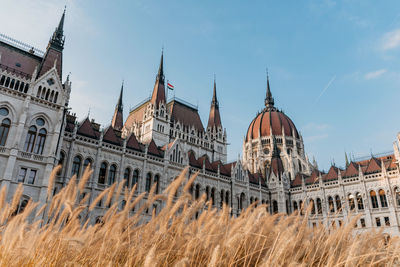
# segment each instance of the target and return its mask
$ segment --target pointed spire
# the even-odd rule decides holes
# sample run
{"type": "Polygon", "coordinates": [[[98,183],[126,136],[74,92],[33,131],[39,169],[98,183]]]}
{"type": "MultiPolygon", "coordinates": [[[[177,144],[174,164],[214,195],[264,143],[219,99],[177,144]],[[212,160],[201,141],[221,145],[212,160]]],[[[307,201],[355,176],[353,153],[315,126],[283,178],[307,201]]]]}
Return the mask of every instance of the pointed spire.
{"type": "Polygon", "coordinates": [[[64,41],[65,41],[63,30],[66,8],[65,6],[61,19],[60,19],[58,27],[56,28],[50,41],[50,44],[55,46],[62,50],[64,45],[64,41]]]}
{"type": "Polygon", "coordinates": [[[122,130],[123,126],[123,104],[122,100],[123,96],[123,90],[124,82],[122,82],[120,94],[117,105],[116,105],[114,114],[111,125],[114,129],[118,130],[122,130]]]}
{"type": "Polygon", "coordinates": [[[265,103],[266,108],[273,108],[274,106],[274,97],[273,99],[271,91],[270,89],[269,80],[268,69],[267,72],[267,90],[266,94],[265,103]]]}
{"type": "Polygon", "coordinates": [[[163,66],[163,49],[162,51],[161,58],[158,72],[156,78],[156,80],[151,99],[151,103],[152,103],[158,107],[161,101],[162,102],[166,103],[165,88],[165,80],[163,66]]]}
{"type": "Polygon", "coordinates": [[[222,127],[222,126],[219,109],[219,103],[217,99],[216,86],[216,79],[214,75],[214,77],[213,97],[212,99],[209,116],[208,125],[207,129],[208,128],[212,129],[214,126],[217,130],[218,127],[222,127]]]}
{"type": "Polygon", "coordinates": [[[349,162],[348,157],[346,151],[345,154],[345,159],[346,169],[349,165],[349,162]]]}

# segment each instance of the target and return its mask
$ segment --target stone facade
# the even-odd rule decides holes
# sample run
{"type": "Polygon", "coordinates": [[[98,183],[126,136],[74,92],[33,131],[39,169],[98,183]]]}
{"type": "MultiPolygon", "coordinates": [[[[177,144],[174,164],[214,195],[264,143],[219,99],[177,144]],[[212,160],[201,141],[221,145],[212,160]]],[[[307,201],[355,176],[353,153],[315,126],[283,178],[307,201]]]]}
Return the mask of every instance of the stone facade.
{"type": "MultiPolygon", "coordinates": [[[[60,163],[63,167],[57,177],[54,194],[66,185],[73,175],[81,176],[86,166],[91,165],[94,172],[85,189],[85,193],[90,193],[90,203],[106,188],[115,182],[125,181],[129,188],[137,184],[136,194],[148,191],[156,183],[158,193],[163,191],[181,172],[185,167],[189,165],[188,177],[195,172],[200,173],[191,190],[195,199],[205,193],[215,207],[220,208],[224,202],[232,208],[232,215],[236,216],[253,202],[267,204],[269,213],[291,213],[297,210],[304,214],[304,207],[311,204],[310,226],[322,223],[328,227],[345,223],[350,215],[360,215],[356,227],[360,231],[382,226],[387,233],[398,234],[400,208],[399,185],[400,180],[398,164],[400,134],[394,144],[393,154],[346,164],[346,168],[331,167],[327,173],[323,173],[307,158],[302,137],[289,117],[275,107],[268,79],[265,107],[250,124],[243,145],[243,158],[227,163],[227,131],[222,126],[215,80],[208,123],[205,129],[198,113],[197,107],[177,98],[167,101],[165,94],[164,64],[162,55],[152,95],[130,111],[127,119],[123,121],[123,85],[120,92],[112,122],[104,128],[88,117],[80,120],[67,110],[72,86],[68,77],[62,82],[62,54],[64,46],[63,28],[64,14],[44,53],[6,36],[0,36],[0,185],[9,188],[8,199],[12,197],[19,182],[23,184],[24,194],[18,209],[23,209],[28,199],[42,203],[47,202],[47,189],[49,176],[53,168],[60,163]]],[[[100,219],[107,208],[101,201],[93,212],[82,214],[94,222],[100,219]]],[[[153,208],[156,212],[162,207],[163,203],[157,201],[153,208]]],[[[122,197],[119,205],[124,205],[122,197]]],[[[144,213],[152,214],[150,209],[144,213]]]]}

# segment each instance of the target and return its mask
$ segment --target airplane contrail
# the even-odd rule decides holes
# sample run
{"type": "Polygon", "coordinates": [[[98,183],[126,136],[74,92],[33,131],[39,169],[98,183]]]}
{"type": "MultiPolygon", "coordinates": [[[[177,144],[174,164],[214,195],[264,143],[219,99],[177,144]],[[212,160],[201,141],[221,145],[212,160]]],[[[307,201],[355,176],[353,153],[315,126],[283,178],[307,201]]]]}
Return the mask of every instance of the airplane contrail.
{"type": "Polygon", "coordinates": [[[326,86],[322,91],[315,101],[314,105],[315,104],[319,101],[320,98],[324,93],[330,86],[336,78],[336,75],[334,75],[326,86]]]}

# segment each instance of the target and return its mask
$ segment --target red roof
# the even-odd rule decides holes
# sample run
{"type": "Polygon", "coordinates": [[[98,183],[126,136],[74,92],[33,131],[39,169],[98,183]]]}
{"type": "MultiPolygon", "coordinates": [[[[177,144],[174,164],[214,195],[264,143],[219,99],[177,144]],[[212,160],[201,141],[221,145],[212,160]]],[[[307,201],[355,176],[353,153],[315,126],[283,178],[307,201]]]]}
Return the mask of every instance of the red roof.
{"type": "Polygon", "coordinates": [[[314,170],[311,174],[311,176],[310,176],[305,179],[305,184],[311,184],[318,183],[320,174],[320,171],[316,170],[314,170]]]}
{"type": "Polygon", "coordinates": [[[297,187],[302,185],[302,181],[303,177],[301,173],[297,173],[294,180],[291,183],[291,187],[297,187]]]}
{"type": "Polygon", "coordinates": [[[126,147],[132,149],[139,151],[142,151],[142,149],[135,135],[132,133],[129,137],[126,144],[126,147]]]}
{"type": "Polygon", "coordinates": [[[270,173],[270,175],[272,171],[273,172],[275,176],[281,179],[281,175],[283,174],[284,170],[283,164],[281,158],[279,157],[273,157],[271,160],[270,173]]]}
{"type": "Polygon", "coordinates": [[[159,157],[163,157],[163,155],[161,151],[159,149],[155,143],[153,139],[152,139],[148,146],[148,153],[155,156],[159,157]]]}
{"type": "Polygon", "coordinates": [[[168,103],[168,109],[171,114],[171,121],[175,122],[179,122],[184,125],[187,126],[194,126],[194,128],[198,131],[204,131],[204,127],[203,126],[199,115],[197,109],[196,109],[178,101],[175,98],[175,100],[168,103]]]}
{"type": "Polygon", "coordinates": [[[331,167],[328,172],[325,176],[322,177],[323,181],[329,181],[338,179],[338,173],[339,169],[335,166],[331,166],[331,167]]]}
{"type": "Polygon", "coordinates": [[[122,140],[119,135],[121,134],[119,133],[117,133],[115,129],[113,129],[110,125],[105,131],[103,137],[103,141],[109,143],[120,146],[122,145],[122,140]]]}
{"type": "Polygon", "coordinates": [[[381,162],[377,159],[374,157],[372,157],[369,161],[368,165],[365,171],[366,174],[372,173],[379,172],[382,170],[381,166],[381,162]]]}
{"type": "Polygon", "coordinates": [[[77,134],[96,139],[99,139],[100,135],[100,133],[90,121],[88,117],[80,124],[79,128],[78,126],[77,134]]]}
{"type": "Polygon", "coordinates": [[[350,162],[350,163],[346,170],[345,171],[344,173],[343,171],[342,177],[349,177],[358,176],[359,172],[359,166],[358,164],[354,162],[350,162]]]}
{"type": "Polygon", "coordinates": [[[296,138],[300,138],[298,132],[294,124],[289,117],[284,114],[284,113],[279,111],[275,109],[267,109],[257,115],[255,119],[251,122],[246,135],[246,140],[259,138],[261,136],[267,136],[271,135],[282,135],[282,129],[284,129],[285,136],[293,136],[293,131],[296,138]]]}

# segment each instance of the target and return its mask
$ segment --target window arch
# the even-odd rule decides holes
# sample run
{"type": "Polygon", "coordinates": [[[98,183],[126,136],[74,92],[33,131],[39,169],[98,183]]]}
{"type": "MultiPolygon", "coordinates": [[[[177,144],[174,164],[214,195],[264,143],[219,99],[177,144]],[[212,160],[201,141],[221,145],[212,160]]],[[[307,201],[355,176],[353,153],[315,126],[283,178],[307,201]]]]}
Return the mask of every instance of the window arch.
{"type": "Polygon", "coordinates": [[[276,200],[273,200],[272,204],[273,202],[273,213],[275,214],[279,212],[278,208],[278,204],[276,200]]]}
{"type": "Polygon", "coordinates": [[[195,199],[198,199],[200,196],[200,186],[198,183],[195,188],[195,199]]]}
{"type": "Polygon", "coordinates": [[[133,171],[132,180],[131,188],[138,183],[139,178],[139,174],[140,174],[138,169],[136,169],[133,171]]]}
{"type": "Polygon", "coordinates": [[[130,185],[130,181],[131,171],[129,167],[125,169],[124,174],[125,187],[129,187],[130,185]]]}
{"type": "Polygon", "coordinates": [[[211,198],[210,196],[211,201],[211,205],[215,205],[215,193],[216,189],[214,188],[212,188],[211,191],[211,198]]]}
{"type": "Polygon", "coordinates": [[[83,165],[83,170],[87,170],[85,169],[90,165],[91,168],[92,166],[92,162],[94,161],[90,158],[86,158],[83,165]]]}
{"type": "Polygon", "coordinates": [[[64,164],[65,158],[65,154],[62,150],[60,153],[60,157],[58,163],[58,165],[61,165],[61,168],[57,174],[57,175],[61,175],[63,171],[64,164]]]}
{"type": "Polygon", "coordinates": [[[301,199],[299,202],[300,215],[303,215],[303,209],[304,209],[303,205],[303,201],[301,199]]]}
{"type": "Polygon", "coordinates": [[[294,211],[297,211],[298,210],[298,206],[297,201],[293,201],[293,207],[294,211]]]}
{"type": "Polygon", "coordinates": [[[2,120],[0,127],[0,146],[5,146],[7,139],[11,123],[11,121],[7,118],[6,118],[2,120]]]}
{"type": "Polygon", "coordinates": [[[99,175],[98,179],[98,183],[101,184],[105,184],[106,178],[107,168],[108,166],[106,162],[103,162],[100,167],[99,175]]]}
{"type": "Polygon", "coordinates": [[[159,192],[160,175],[158,174],[157,173],[154,177],[154,183],[156,183],[156,187],[155,192],[157,195],[159,192]]]}
{"type": "Polygon", "coordinates": [[[317,198],[316,202],[317,204],[317,212],[318,214],[322,214],[322,203],[320,198],[317,198]]]}
{"type": "Polygon", "coordinates": [[[360,193],[358,193],[360,192],[356,193],[356,197],[357,201],[358,210],[364,210],[364,206],[362,197],[360,193]]]}
{"type": "Polygon", "coordinates": [[[28,152],[32,152],[34,147],[35,140],[36,138],[37,130],[36,126],[31,126],[28,131],[28,132],[25,143],[24,148],[25,151],[28,152]]]}
{"type": "Polygon", "coordinates": [[[71,175],[75,175],[79,176],[80,172],[81,164],[82,160],[80,156],[75,156],[73,160],[72,168],[71,173],[71,175]]]}
{"type": "Polygon", "coordinates": [[[336,206],[336,210],[339,212],[342,212],[342,207],[340,198],[337,194],[335,197],[336,206]]]}
{"type": "Polygon", "coordinates": [[[150,192],[151,186],[152,175],[149,171],[149,174],[148,172],[146,176],[145,191],[150,192]]]}
{"type": "Polygon", "coordinates": [[[335,211],[334,201],[332,197],[330,196],[328,197],[328,201],[329,209],[330,213],[334,213],[335,211]]]}
{"type": "Polygon", "coordinates": [[[226,191],[225,194],[225,202],[228,206],[230,202],[229,199],[230,195],[229,191],[226,191]]]}
{"type": "Polygon", "coordinates": [[[354,196],[353,194],[349,194],[348,196],[348,200],[349,206],[350,211],[353,211],[355,208],[355,203],[354,196]]]}
{"type": "Polygon", "coordinates": [[[43,129],[40,129],[36,142],[35,148],[34,151],[35,154],[40,154],[40,156],[43,152],[46,139],[47,133],[46,129],[42,128],[43,129]]]}
{"type": "Polygon", "coordinates": [[[314,215],[316,211],[315,208],[315,204],[313,199],[310,199],[311,210],[311,214],[314,215]]]}
{"type": "Polygon", "coordinates": [[[379,207],[378,204],[377,196],[375,191],[373,190],[371,191],[370,192],[370,196],[371,200],[372,208],[377,208],[379,207]]]}
{"type": "Polygon", "coordinates": [[[114,164],[110,166],[108,177],[108,185],[111,185],[115,183],[116,175],[117,168],[115,164],[114,164]]]}
{"type": "Polygon", "coordinates": [[[379,193],[380,203],[382,208],[384,208],[388,207],[388,205],[386,195],[384,190],[382,189],[381,189],[377,192],[379,193]]]}

